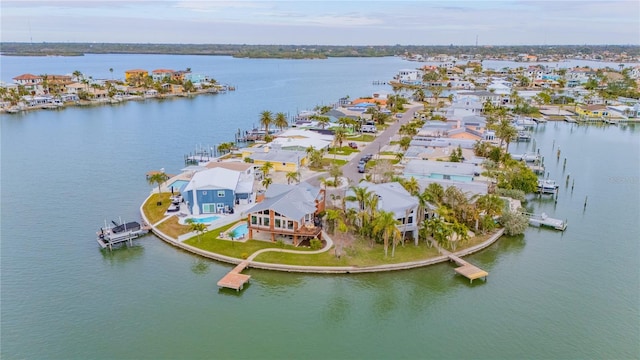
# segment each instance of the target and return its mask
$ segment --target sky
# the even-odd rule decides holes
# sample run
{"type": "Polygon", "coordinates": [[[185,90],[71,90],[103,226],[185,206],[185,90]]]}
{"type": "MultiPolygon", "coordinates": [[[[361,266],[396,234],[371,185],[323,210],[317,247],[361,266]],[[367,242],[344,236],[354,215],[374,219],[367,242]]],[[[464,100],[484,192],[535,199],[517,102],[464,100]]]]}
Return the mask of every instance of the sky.
{"type": "Polygon", "coordinates": [[[491,45],[640,44],[640,0],[604,1],[556,0],[523,1],[519,0],[489,1],[428,1],[359,0],[347,1],[247,1],[171,0],[64,0],[0,0],[0,39],[5,42],[71,42],[148,43],[330,45],[476,45],[491,45]]]}

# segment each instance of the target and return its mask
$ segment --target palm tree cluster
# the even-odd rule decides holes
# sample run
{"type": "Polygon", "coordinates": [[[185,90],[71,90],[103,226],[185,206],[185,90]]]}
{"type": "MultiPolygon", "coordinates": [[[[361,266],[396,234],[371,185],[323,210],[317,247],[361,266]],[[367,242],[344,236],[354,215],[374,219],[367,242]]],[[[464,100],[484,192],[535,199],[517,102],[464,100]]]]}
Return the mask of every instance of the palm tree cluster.
{"type": "Polygon", "coordinates": [[[270,175],[270,171],[274,168],[273,164],[270,162],[265,162],[260,168],[263,174],[263,178],[262,183],[266,190],[273,182],[273,180],[270,175]]]}
{"type": "Polygon", "coordinates": [[[422,206],[428,203],[435,207],[435,214],[421,223],[421,237],[429,242],[429,238],[433,239],[438,245],[455,250],[458,244],[466,242],[469,238],[469,229],[472,228],[477,232],[483,233],[495,229],[497,217],[502,214],[504,207],[503,201],[497,196],[492,194],[468,196],[457,187],[451,186],[445,190],[438,183],[431,183],[418,197],[422,206]]]}
{"type": "Polygon", "coordinates": [[[322,162],[325,154],[325,150],[323,149],[316,149],[310,146],[306,150],[307,158],[309,162],[309,167],[320,169],[323,165],[322,162]]]}

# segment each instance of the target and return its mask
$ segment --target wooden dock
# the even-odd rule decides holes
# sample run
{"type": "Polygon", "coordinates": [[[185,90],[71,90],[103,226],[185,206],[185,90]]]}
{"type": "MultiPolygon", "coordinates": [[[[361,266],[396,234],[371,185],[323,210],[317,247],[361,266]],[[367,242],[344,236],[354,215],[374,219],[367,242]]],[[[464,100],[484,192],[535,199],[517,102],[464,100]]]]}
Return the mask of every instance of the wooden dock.
{"type": "Polygon", "coordinates": [[[553,228],[557,230],[564,231],[567,226],[567,222],[559,219],[551,218],[545,213],[540,214],[522,213],[529,216],[529,224],[532,226],[539,227],[544,226],[553,228]]]}
{"type": "Polygon", "coordinates": [[[455,262],[460,267],[454,268],[455,272],[469,279],[471,284],[474,279],[482,278],[486,281],[488,274],[489,273],[475,266],[456,256],[450,253],[448,256],[450,260],[455,262]]]}
{"type": "Polygon", "coordinates": [[[237,292],[243,289],[245,283],[249,282],[251,276],[240,273],[248,266],[249,262],[247,259],[239,264],[235,267],[220,280],[218,281],[217,286],[221,288],[226,288],[235,289],[237,292]]]}

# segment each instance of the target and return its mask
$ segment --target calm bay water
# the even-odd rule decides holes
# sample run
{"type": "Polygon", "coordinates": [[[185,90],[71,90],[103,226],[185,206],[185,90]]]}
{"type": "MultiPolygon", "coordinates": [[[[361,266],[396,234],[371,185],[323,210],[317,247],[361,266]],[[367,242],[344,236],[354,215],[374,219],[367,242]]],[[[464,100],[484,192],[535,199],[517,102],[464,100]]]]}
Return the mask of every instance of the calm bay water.
{"type": "MultiPolygon", "coordinates": [[[[249,270],[253,282],[241,293],[218,291],[216,283],[231,267],[178,251],[150,235],[137,241],[134,247],[108,253],[99,250],[93,234],[104,220],[138,218],[138,207],[150,190],[143,173],[162,167],[172,173],[182,168],[182,156],[199,145],[209,146],[232,139],[234,131],[257,123],[261,110],[290,113],[335,101],[342,96],[357,97],[388,89],[371,85],[372,80],[386,80],[410,64],[399,59],[259,60],[235,59],[224,57],[105,55],[74,58],[0,58],[3,81],[21,73],[66,73],[78,69],[97,78],[110,76],[109,67],[120,73],[126,68],[191,68],[239,88],[233,93],[184,99],[134,102],[113,106],[35,112],[19,115],[0,115],[1,135],[1,354],[3,358],[463,358],[638,358],[640,354],[640,270],[640,217],[640,127],[599,127],[549,123],[538,127],[534,136],[551,176],[562,184],[557,205],[549,198],[534,198],[527,205],[534,211],[569,220],[567,232],[530,228],[523,237],[503,238],[487,250],[470,257],[471,262],[490,272],[488,281],[471,284],[455,274],[450,264],[394,273],[347,276],[312,276],[249,270]],[[576,181],[574,190],[564,185],[567,174],[576,181]],[[561,147],[561,158],[556,160],[556,148],[561,147]]],[[[515,152],[530,150],[533,144],[512,144],[515,152]]]]}

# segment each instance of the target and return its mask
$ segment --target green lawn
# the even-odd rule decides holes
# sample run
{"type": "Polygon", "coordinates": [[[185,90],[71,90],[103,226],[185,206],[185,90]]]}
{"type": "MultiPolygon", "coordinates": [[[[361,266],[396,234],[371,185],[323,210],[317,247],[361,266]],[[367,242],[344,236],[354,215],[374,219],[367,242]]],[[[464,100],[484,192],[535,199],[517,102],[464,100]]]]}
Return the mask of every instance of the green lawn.
{"type": "Polygon", "coordinates": [[[159,193],[161,194],[153,193],[149,199],[143,206],[143,211],[150,222],[153,224],[164,218],[164,215],[170,204],[171,193],[159,193]],[[158,202],[161,202],[161,205],[158,205],[158,202]]]}
{"type": "Polygon", "coordinates": [[[205,233],[200,236],[196,236],[185,241],[185,243],[203,250],[211,252],[236,258],[245,258],[256,251],[267,248],[280,248],[306,251],[311,249],[305,248],[297,248],[291,245],[285,245],[281,248],[277,243],[273,243],[265,241],[249,240],[242,242],[218,239],[221,233],[238,224],[234,223],[205,233]]]}
{"type": "Polygon", "coordinates": [[[292,265],[315,266],[353,266],[360,267],[408,262],[429,259],[440,255],[436,248],[429,248],[423,242],[418,246],[414,246],[413,243],[408,243],[403,246],[398,245],[395,252],[395,256],[391,258],[391,247],[389,247],[387,258],[384,255],[384,250],[382,244],[375,244],[372,249],[368,243],[363,241],[358,241],[351,247],[343,249],[343,253],[339,259],[335,257],[335,248],[323,253],[317,254],[295,254],[275,252],[264,253],[259,255],[255,260],[260,262],[285,264],[292,265]]]}
{"type": "Polygon", "coordinates": [[[375,136],[370,134],[364,134],[353,137],[348,137],[348,140],[351,141],[371,142],[375,139],[375,136]]]}
{"type": "Polygon", "coordinates": [[[336,148],[332,148],[329,152],[329,154],[334,155],[349,155],[355,152],[359,152],[359,150],[351,148],[352,147],[346,146],[342,146],[344,147],[336,148]]]}
{"type": "Polygon", "coordinates": [[[347,162],[346,160],[338,159],[327,158],[323,158],[322,162],[323,168],[323,169],[327,169],[332,163],[334,163],[340,166],[342,166],[346,164],[347,162]]]}

